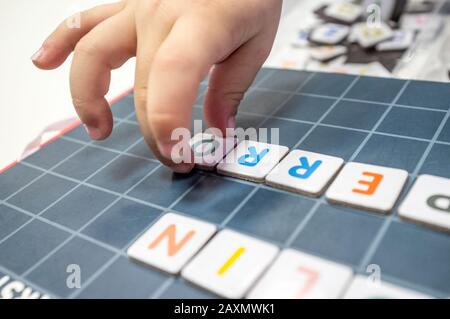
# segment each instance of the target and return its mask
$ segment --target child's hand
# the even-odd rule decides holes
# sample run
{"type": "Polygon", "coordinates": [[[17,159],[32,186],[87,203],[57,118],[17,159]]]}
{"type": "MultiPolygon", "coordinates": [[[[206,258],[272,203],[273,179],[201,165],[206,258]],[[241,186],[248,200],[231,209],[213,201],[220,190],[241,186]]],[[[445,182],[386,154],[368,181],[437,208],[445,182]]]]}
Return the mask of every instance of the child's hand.
{"type": "Polygon", "coordinates": [[[226,127],[234,127],[234,117],[239,103],[270,51],[275,36],[281,9],[282,0],[126,0],[121,2],[96,7],[81,13],[80,28],[69,28],[65,21],[52,33],[32,59],[36,66],[43,69],[51,69],[60,66],[70,53],[74,51],[70,80],[73,103],[79,116],[93,139],[104,139],[110,135],[113,125],[112,114],[104,97],[109,88],[111,70],[119,67],[132,57],[137,56],[134,92],[137,117],[146,141],[160,160],[177,171],[186,172],[192,170],[193,164],[174,164],[170,156],[172,147],[171,134],[175,128],[189,128],[192,110],[200,83],[212,66],[216,65],[211,77],[204,107],[205,117],[208,125],[225,131],[226,127]]]}

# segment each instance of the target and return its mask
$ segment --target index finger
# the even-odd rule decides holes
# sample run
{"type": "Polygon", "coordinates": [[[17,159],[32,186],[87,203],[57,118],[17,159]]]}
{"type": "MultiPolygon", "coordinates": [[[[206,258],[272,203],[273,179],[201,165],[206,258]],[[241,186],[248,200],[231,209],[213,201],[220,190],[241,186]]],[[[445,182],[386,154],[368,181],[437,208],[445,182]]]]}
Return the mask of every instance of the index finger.
{"type": "MultiPolygon", "coordinates": [[[[226,57],[230,52],[234,51],[233,42],[229,34],[224,28],[222,23],[217,23],[215,27],[201,21],[207,20],[188,16],[179,19],[174,25],[170,33],[156,54],[149,77],[147,104],[147,119],[154,141],[158,148],[158,153],[164,157],[164,162],[168,160],[178,164],[171,156],[173,147],[180,142],[171,140],[172,131],[181,128],[189,129],[191,121],[192,110],[196,97],[199,84],[206,75],[213,64],[226,57]]],[[[187,171],[193,168],[193,164],[189,166],[184,164],[184,170],[187,171]]]]}

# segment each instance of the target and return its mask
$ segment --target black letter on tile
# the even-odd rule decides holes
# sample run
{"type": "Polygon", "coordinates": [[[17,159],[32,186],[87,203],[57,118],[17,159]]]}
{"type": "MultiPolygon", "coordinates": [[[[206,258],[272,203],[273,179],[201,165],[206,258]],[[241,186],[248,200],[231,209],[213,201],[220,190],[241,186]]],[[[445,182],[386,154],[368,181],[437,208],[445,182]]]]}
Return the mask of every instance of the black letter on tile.
{"type": "Polygon", "coordinates": [[[436,209],[450,213],[450,196],[442,195],[433,195],[428,198],[427,201],[428,206],[432,207],[432,208],[436,209]],[[442,204],[438,206],[438,203],[436,203],[440,200],[444,202],[443,206],[442,204]]]}

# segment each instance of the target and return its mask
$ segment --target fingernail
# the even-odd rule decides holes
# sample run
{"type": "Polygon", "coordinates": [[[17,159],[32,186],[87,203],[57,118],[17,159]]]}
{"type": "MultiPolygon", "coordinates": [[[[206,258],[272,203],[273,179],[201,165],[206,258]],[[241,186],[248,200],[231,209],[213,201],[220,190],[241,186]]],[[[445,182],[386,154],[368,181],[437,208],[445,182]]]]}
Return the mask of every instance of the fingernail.
{"type": "Polygon", "coordinates": [[[42,57],[44,50],[42,46],[37,52],[32,55],[31,60],[33,61],[37,61],[42,57]]]}
{"type": "Polygon", "coordinates": [[[101,133],[99,129],[95,128],[91,128],[84,124],[85,125],[83,125],[86,131],[90,137],[91,139],[96,140],[100,139],[101,135],[101,133]]]}

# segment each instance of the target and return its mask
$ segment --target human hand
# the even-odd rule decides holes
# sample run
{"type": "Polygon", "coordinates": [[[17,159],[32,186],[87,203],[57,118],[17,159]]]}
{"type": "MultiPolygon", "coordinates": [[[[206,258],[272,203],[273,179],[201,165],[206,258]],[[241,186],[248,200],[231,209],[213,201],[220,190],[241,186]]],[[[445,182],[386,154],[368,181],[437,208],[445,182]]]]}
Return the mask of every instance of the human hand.
{"type": "Polygon", "coordinates": [[[158,158],[166,165],[179,172],[189,172],[194,163],[175,163],[171,157],[172,149],[177,142],[171,139],[171,132],[177,128],[190,128],[192,109],[195,101],[199,85],[213,65],[204,107],[205,118],[208,126],[218,128],[225,134],[226,128],[234,128],[237,108],[246,91],[270,52],[279,22],[282,0],[125,0],[117,3],[102,5],[80,13],[80,28],[71,28],[64,22],[46,39],[41,48],[32,58],[35,65],[42,69],[53,69],[61,65],[73,50],[74,54],[70,75],[71,94],[76,111],[92,139],[100,140],[109,137],[113,127],[112,114],[105,96],[109,89],[111,70],[118,68],[135,55],[136,63],[134,94],[137,118],[145,140],[158,158]]]}

